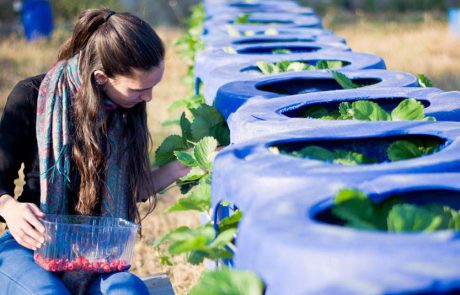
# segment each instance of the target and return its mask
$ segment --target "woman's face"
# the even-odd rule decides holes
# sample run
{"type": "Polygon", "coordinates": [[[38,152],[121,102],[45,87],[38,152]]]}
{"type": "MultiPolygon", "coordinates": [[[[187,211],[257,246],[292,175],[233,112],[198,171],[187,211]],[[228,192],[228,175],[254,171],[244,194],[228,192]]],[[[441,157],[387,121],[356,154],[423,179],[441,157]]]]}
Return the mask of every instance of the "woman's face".
{"type": "Polygon", "coordinates": [[[133,69],[132,75],[128,76],[116,75],[112,78],[108,77],[101,71],[95,71],[96,82],[103,85],[103,89],[106,95],[116,104],[124,108],[131,108],[141,102],[148,102],[152,100],[153,88],[161,81],[164,71],[164,62],[162,61],[159,65],[148,70],[133,69]]]}

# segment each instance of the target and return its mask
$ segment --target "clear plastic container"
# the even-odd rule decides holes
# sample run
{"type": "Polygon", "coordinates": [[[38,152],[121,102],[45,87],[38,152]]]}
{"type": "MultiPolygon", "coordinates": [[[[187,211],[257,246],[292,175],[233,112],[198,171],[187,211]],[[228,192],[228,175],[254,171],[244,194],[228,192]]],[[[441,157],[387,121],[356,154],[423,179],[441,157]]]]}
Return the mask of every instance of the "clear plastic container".
{"type": "Polygon", "coordinates": [[[134,249],[135,240],[139,225],[133,223],[120,218],[65,215],[53,215],[49,214],[41,220],[46,230],[46,236],[44,245],[35,251],[34,256],[35,261],[46,270],[55,272],[60,271],[80,271],[105,273],[117,271],[124,271],[130,268],[134,249]]]}

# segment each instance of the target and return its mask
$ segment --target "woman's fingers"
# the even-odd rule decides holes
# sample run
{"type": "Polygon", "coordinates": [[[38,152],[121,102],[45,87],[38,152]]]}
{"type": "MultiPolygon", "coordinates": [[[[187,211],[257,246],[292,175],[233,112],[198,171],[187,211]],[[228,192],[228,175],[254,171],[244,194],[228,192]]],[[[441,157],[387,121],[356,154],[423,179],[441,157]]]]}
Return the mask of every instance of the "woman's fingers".
{"type": "Polygon", "coordinates": [[[37,242],[32,238],[25,232],[22,230],[18,230],[20,231],[16,232],[16,236],[13,235],[18,243],[23,246],[31,250],[36,250],[37,246],[37,242]]]}
{"type": "Polygon", "coordinates": [[[39,217],[44,217],[45,215],[45,213],[40,210],[36,205],[32,203],[28,203],[28,206],[35,215],[39,217]]]}
{"type": "Polygon", "coordinates": [[[42,223],[41,223],[37,217],[43,217],[44,215],[44,213],[40,211],[41,210],[37,208],[35,204],[31,204],[30,203],[29,208],[32,211],[26,212],[26,213],[24,217],[26,221],[32,225],[35,229],[41,233],[43,233],[45,232],[45,228],[42,223]],[[39,215],[36,214],[43,214],[43,216],[39,215]]]}
{"type": "Polygon", "coordinates": [[[40,248],[44,242],[45,239],[44,234],[38,231],[31,225],[27,219],[26,219],[23,225],[22,226],[21,230],[27,234],[27,236],[31,237],[34,241],[33,244],[36,246],[34,247],[40,248]]]}

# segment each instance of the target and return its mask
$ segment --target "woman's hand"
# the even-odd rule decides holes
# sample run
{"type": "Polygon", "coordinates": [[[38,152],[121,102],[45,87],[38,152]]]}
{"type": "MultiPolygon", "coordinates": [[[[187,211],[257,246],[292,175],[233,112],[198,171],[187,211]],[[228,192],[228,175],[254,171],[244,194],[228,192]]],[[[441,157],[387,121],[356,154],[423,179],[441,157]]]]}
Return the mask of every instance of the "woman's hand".
{"type": "Polygon", "coordinates": [[[46,216],[34,203],[21,203],[17,201],[12,197],[8,195],[4,195],[0,197],[0,214],[5,220],[9,230],[12,235],[19,244],[29,249],[34,250],[41,247],[44,242],[45,234],[45,228],[38,218],[46,216]]]}

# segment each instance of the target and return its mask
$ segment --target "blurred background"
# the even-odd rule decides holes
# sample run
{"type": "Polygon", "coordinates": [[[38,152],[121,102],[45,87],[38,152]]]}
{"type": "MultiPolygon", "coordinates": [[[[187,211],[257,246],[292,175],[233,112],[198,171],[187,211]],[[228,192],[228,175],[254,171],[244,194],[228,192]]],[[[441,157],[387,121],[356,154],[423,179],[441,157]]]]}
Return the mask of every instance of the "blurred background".
{"type": "MultiPolygon", "coordinates": [[[[200,2],[195,0],[57,0],[50,1],[40,0],[21,1],[17,0],[0,0],[0,116],[10,92],[15,84],[26,77],[47,71],[56,60],[58,48],[69,35],[72,26],[81,10],[87,8],[107,7],[117,11],[129,11],[151,23],[165,42],[167,48],[166,69],[163,81],[156,87],[154,98],[149,107],[149,127],[156,147],[166,135],[179,132],[176,126],[165,126],[162,122],[180,116],[180,110],[171,113],[168,108],[171,103],[186,96],[189,90],[182,80],[186,73],[187,66],[178,56],[174,43],[179,36],[184,33],[185,22],[190,6],[200,2]],[[27,32],[26,23],[42,23],[44,31],[49,30],[49,37],[41,38],[27,32]],[[48,6],[52,9],[43,8],[43,18],[48,18],[53,21],[48,23],[42,19],[32,18],[26,14],[31,5],[41,5],[48,6]]],[[[435,87],[447,90],[460,90],[460,34],[456,35],[449,26],[449,12],[454,8],[460,9],[460,1],[434,0],[300,0],[301,5],[314,7],[319,16],[323,18],[324,26],[347,40],[353,51],[371,53],[381,56],[386,62],[388,69],[404,71],[416,74],[424,74],[432,80],[435,87]]],[[[176,190],[172,190],[161,196],[156,210],[146,218],[143,224],[143,239],[137,243],[133,271],[140,275],[148,275],[160,272],[168,272],[177,294],[184,294],[197,280],[204,266],[191,266],[185,263],[179,258],[174,258],[174,266],[170,267],[162,266],[151,246],[155,238],[175,227],[182,225],[193,226],[199,224],[199,216],[193,213],[179,213],[163,214],[162,211],[175,201],[179,194],[176,190]]],[[[20,194],[22,181],[21,176],[17,181],[16,194],[20,194]]]]}

